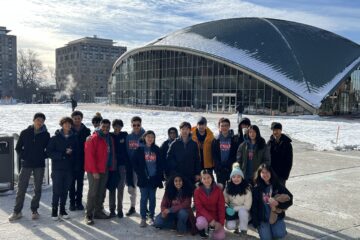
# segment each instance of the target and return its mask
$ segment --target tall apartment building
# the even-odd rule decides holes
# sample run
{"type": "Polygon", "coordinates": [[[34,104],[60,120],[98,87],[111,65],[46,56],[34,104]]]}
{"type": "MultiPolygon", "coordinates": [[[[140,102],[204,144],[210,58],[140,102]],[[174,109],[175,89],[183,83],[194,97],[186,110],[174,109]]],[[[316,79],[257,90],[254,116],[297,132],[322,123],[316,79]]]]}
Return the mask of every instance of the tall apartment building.
{"type": "Polygon", "coordinates": [[[0,99],[6,97],[14,97],[15,93],[17,78],[17,47],[16,36],[7,34],[11,31],[4,27],[0,26],[0,99]]]}
{"type": "Polygon", "coordinates": [[[108,97],[108,80],[114,63],[128,48],[121,46],[114,46],[113,40],[99,38],[95,35],[94,37],[87,37],[69,42],[66,46],[56,49],[56,81],[58,89],[65,90],[71,90],[69,86],[76,82],[76,86],[72,93],[75,97],[77,99],[81,101],[93,102],[95,97],[108,97]]]}

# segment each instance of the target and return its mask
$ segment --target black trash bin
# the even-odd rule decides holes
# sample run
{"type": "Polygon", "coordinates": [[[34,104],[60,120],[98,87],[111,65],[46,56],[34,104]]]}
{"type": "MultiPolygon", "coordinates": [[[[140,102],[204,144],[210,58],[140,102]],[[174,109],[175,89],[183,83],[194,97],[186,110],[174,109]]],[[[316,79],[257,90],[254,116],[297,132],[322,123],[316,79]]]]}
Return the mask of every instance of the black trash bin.
{"type": "Polygon", "coordinates": [[[14,138],[12,137],[4,136],[0,136],[0,192],[5,192],[10,190],[14,190],[14,138]]]}

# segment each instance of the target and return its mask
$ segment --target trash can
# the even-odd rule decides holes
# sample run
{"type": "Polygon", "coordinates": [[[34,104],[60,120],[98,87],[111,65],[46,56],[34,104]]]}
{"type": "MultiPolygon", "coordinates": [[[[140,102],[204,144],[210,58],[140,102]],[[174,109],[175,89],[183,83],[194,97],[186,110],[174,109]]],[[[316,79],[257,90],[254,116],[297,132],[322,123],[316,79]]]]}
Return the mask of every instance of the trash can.
{"type": "Polygon", "coordinates": [[[14,190],[14,141],[13,137],[4,136],[0,136],[0,192],[6,192],[4,191],[14,190]]]}

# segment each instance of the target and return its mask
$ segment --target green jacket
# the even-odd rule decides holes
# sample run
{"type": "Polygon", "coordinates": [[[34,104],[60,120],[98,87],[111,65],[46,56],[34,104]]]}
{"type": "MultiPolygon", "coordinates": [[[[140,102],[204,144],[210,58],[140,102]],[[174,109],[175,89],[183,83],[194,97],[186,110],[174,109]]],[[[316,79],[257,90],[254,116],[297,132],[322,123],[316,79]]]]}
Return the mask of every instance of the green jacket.
{"type": "MultiPolygon", "coordinates": [[[[263,144],[256,144],[254,152],[253,161],[253,176],[254,176],[258,168],[261,164],[265,163],[270,165],[271,163],[270,153],[269,149],[265,143],[265,142],[264,138],[260,140],[264,141],[263,144]],[[259,145],[260,145],[264,146],[260,149],[259,150],[259,145]]],[[[246,173],[247,168],[248,158],[248,145],[246,141],[239,146],[239,147],[237,151],[237,155],[236,157],[238,164],[239,162],[240,167],[243,172],[245,177],[247,176],[247,171],[246,173]]]]}

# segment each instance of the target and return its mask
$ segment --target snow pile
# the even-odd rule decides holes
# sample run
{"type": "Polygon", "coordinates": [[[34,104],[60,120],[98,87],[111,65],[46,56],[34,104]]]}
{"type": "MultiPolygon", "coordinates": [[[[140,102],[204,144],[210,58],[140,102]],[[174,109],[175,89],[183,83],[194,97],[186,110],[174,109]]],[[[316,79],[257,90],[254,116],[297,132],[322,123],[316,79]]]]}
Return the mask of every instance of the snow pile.
{"type": "MultiPolygon", "coordinates": [[[[283,132],[292,138],[302,142],[313,144],[315,149],[320,150],[360,150],[360,120],[350,120],[335,118],[312,116],[272,117],[270,116],[246,116],[250,118],[253,124],[259,125],[263,136],[267,140],[269,137],[269,130],[265,133],[264,129],[269,129],[271,122],[276,121],[281,122],[283,126],[283,132]],[[337,129],[340,129],[337,141],[337,129]]],[[[237,114],[229,115],[177,112],[169,111],[159,111],[125,108],[114,106],[91,104],[78,106],[84,115],[84,124],[92,130],[91,118],[99,111],[104,118],[112,119],[119,118],[124,121],[124,131],[131,131],[130,119],[136,115],[140,116],[143,120],[143,128],[147,130],[153,130],[157,134],[155,142],[159,145],[167,139],[167,129],[173,126],[177,128],[182,121],[188,121],[194,126],[200,114],[208,118],[208,126],[215,134],[217,131],[217,119],[223,116],[231,119],[233,129],[237,132],[236,122],[237,114]]],[[[15,133],[19,134],[21,130],[31,124],[34,113],[41,111],[46,115],[47,119],[45,123],[51,135],[59,128],[58,124],[61,117],[71,114],[71,108],[65,104],[19,105],[5,105],[0,107],[0,114],[2,121],[0,127],[0,135],[11,135],[15,133]]]]}

